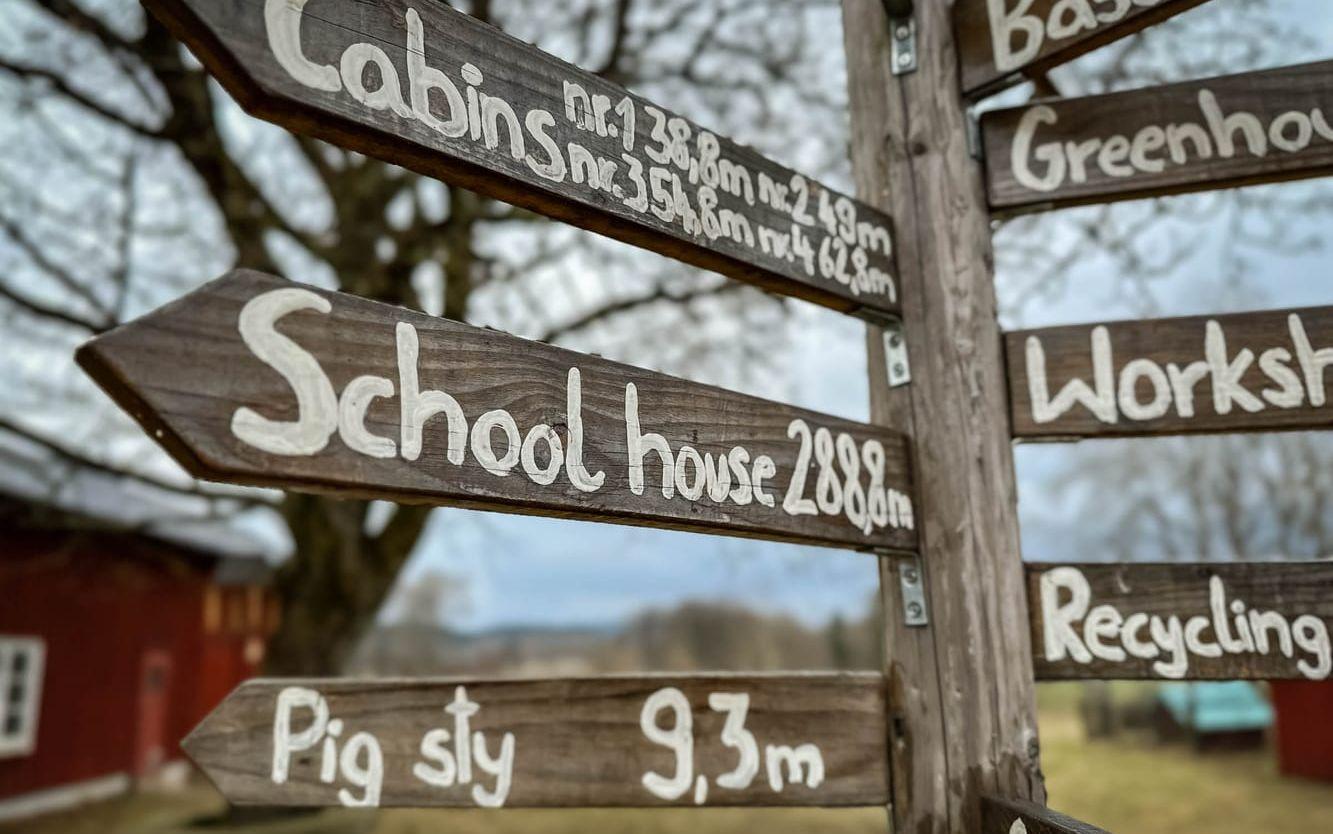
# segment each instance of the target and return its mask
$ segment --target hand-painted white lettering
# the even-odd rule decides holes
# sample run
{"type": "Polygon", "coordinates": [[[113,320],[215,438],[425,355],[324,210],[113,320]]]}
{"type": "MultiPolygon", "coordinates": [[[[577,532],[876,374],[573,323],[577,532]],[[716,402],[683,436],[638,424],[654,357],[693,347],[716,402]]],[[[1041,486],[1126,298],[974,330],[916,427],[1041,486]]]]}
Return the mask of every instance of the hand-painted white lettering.
{"type": "MultiPolygon", "coordinates": [[[[1276,151],[1290,155],[1308,150],[1316,141],[1333,142],[1333,130],[1323,110],[1312,103],[1308,110],[1290,110],[1270,117],[1266,125],[1259,115],[1241,110],[1228,113],[1210,89],[1200,89],[1197,98],[1201,121],[1144,126],[1131,137],[1120,134],[1069,141],[1038,141],[1038,134],[1044,127],[1059,125],[1059,109],[1045,104],[1028,107],[1019,117],[1009,152],[1009,166],[1015,181],[1026,190],[1048,193],[1067,185],[1085,185],[1094,173],[1113,178],[1131,178],[1144,174],[1159,174],[1171,167],[1183,167],[1199,161],[1242,157],[1266,158],[1276,151]],[[1091,171],[1087,161],[1096,161],[1091,171]]],[[[989,0],[994,5],[1004,0],[989,0]]]]}
{"type": "Polygon", "coordinates": [[[338,426],[339,409],[334,389],[315,357],[275,329],[275,323],[281,318],[296,311],[311,310],[326,314],[332,310],[330,302],[314,292],[295,288],[284,288],[265,293],[250,300],[243,308],[239,317],[238,328],[242,340],[255,356],[283,376],[297,398],[298,420],[290,422],[273,421],[246,407],[236,409],[231,422],[231,430],[236,437],[256,448],[277,455],[312,455],[322,450],[338,426]]]}
{"type": "Polygon", "coordinates": [[[481,706],[469,698],[465,686],[456,686],[453,701],[444,707],[444,711],[453,717],[453,731],[440,728],[430,729],[421,739],[419,751],[423,761],[416,762],[412,769],[413,775],[424,784],[443,789],[470,785],[473,802],[480,807],[494,808],[503,807],[512,787],[516,742],[514,734],[508,731],[501,737],[499,756],[491,756],[484,732],[470,730],[470,720],[481,710],[481,706]],[[489,790],[479,783],[474,784],[473,764],[482,772],[494,777],[494,786],[489,790]]]}
{"type": "Polygon", "coordinates": [[[1103,604],[1091,608],[1092,588],[1080,569],[1064,566],[1044,571],[1039,578],[1044,657],[1049,662],[1071,661],[1086,665],[1097,659],[1114,663],[1126,663],[1129,658],[1152,659],[1167,655],[1151,665],[1155,672],[1166,679],[1186,678],[1191,657],[1215,659],[1230,655],[1258,654],[1266,657],[1275,650],[1288,659],[1295,658],[1298,672],[1310,680],[1326,680],[1333,671],[1333,652],[1327,623],[1312,614],[1299,615],[1293,620],[1278,612],[1251,610],[1242,599],[1228,599],[1223,579],[1215,575],[1208,581],[1208,614],[1185,617],[1174,615],[1164,617],[1135,611],[1124,617],[1115,605],[1103,604]],[[1152,642],[1142,638],[1146,626],[1152,642]],[[1296,658],[1298,647],[1304,655],[1296,658]]]}
{"type": "Polygon", "coordinates": [[[327,700],[317,691],[302,687],[286,687],[278,695],[275,706],[273,732],[273,755],[270,779],[275,784],[281,785],[289,781],[291,754],[313,749],[323,741],[320,780],[332,784],[339,775],[354,787],[363,789],[359,798],[344,788],[340,788],[337,793],[340,803],[348,807],[378,807],[384,778],[383,754],[379,742],[368,732],[356,732],[337,752],[337,740],[343,729],[343,721],[335,718],[331,720],[327,700]],[[299,733],[292,733],[293,713],[298,709],[312,713],[310,724],[299,733]]]}
{"type": "Polygon", "coordinates": [[[382,44],[352,43],[345,47],[336,66],[315,64],[303,54],[299,40],[306,0],[265,0],[265,21],[269,47],[280,67],[302,86],[332,93],[344,92],[365,108],[421,123],[445,140],[459,140],[478,146],[492,162],[557,183],[567,180],[595,194],[598,203],[611,196],[639,215],[648,213],[663,225],[679,227],[685,234],[788,263],[799,259],[808,274],[845,286],[856,296],[866,295],[896,303],[896,284],[885,260],[872,264],[872,256],[891,257],[892,245],[888,229],[877,220],[860,219],[857,205],[844,197],[832,202],[824,189],[796,174],[789,185],[778,186],[762,173],[756,178],[744,163],[727,158],[716,136],[647,104],[642,108],[652,121],[649,143],[636,154],[638,106],[631,96],[620,94],[619,102],[564,78],[551,109],[533,108],[521,113],[505,98],[485,92],[486,74],[477,64],[463,63],[456,80],[428,61],[428,37],[420,12],[410,6],[404,10],[405,56],[401,71],[382,44]],[[794,222],[790,236],[764,224],[744,208],[764,204],[794,222]],[[557,140],[558,115],[587,137],[587,144],[557,140]],[[806,210],[815,193],[832,207],[817,218],[806,210]],[[408,97],[403,99],[401,76],[406,72],[408,97]],[[797,195],[794,204],[785,199],[788,187],[797,195]],[[813,244],[804,234],[821,235],[813,244]]]}
{"type": "Polygon", "coordinates": [[[342,89],[338,69],[330,65],[317,65],[307,59],[302,52],[300,41],[300,24],[306,0],[265,0],[265,20],[270,48],[281,67],[302,85],[329,92],[337,92],[342,89]]]}
{"type": "MultiPolygon", "coordinates": [[[[726,716],[719,738],[724,745],[737,751],[738,760],[735,768],[715,778],[716,784],[725,790],[745,790],[750,788],[762,767],[766,770],[769,789],[780,793],[787,784],[802,784],[811,789],[817,789],[825,779],[824,761],[819,747],[811,742],[794,746],[767,744],[761,761],[759,741],[744,725],[750,709],[750,697],[747,693],[715,692],[708,695],[709,708],[726,716]]],[[[693,715],[688,699],[678,688],[666,687],[653,693],[645,700],[640,716],[640,728],[648,740],[671,750],[675,757],[675,772],[670,778],[651,771],[643,775],[642,783],[651,794],[668,801],[678,800],[693,788],[693,802],[699,806],[707,800],[708,778],[702,774],[695,775],[693,715]],[[660,714],[667,710],[674,714],[670,727],[660,726],[660,714]]]]}
{"type": "Polygon", "coordinates": [[[640,728],[649,741],[670,748],[675,756],[675,774],[669,778],[651,771],[642,775],[642,784],[653,795],[668,801],[679,799],[689,790],[692,781],[693,759],[693,715],[687,698],[678,688],[668,687],[656,691],[646,699],[640,715],[640,728]],[[675,717],[669,730],[660,726],[658,717],[661,712],[669,708],[675,717]]]}
{"type": "MultiPolygon", "coordinates": [[[[605,471],[590,472],[584,461],[584,431],[580,370],[570,367],[566,381],[566,439],[546,423],[535,425],[524,435],[515,418],[504,408],[482,412],[470,426],[462,404],[446,391],[422,387],[421,370],[438,375],[442,366],[422,353],[417,328],[403,321],[395,325],[400,442],[369,432],[365,421],[374,400],[393,398],[396,386],[389,378],[373,375],[355,377],[339,396],[316,358],[274,327],[281,317],[301,310],[332,311],[325,297],[304,289],[285,288],[262,293],[244,305],[238,326],[243,340],[256,357],[281,373],[297,397],[298,421],[272,422],[248,408],[237,409],[232,421],[233,434],[244,442],[273,454],[310,456],[323,451],[335,430],[349,450],[375,458],[417,461],[426,452],[428,427],[444,428],[443,449],[431,442],[432,453],[459,467],[466,464],[469,452],[481,470],[501,478],[519,470],[536,485],[551,486],[563,470],[574,489],[594,493],[606,483],[605,471]]],[[[819,427],[813,431],[799,418],[789,426],[789,437],[802,438],[782,509],[788,514],[841,515],[867,536],[882,527],[912,529],[910,498],[885,484],[885,449],[876,439],[859,443],[850,435],[819,427]],[[813,499],[805,496],[812,451],[819,468],[813,499]],[[870,486],[861,483],[863,460],[870,486]]],[[[646,466],[657,458],[663,498],[776,507],[764,484],[779,473],[773,458],[738,445],[724,452],[704,451],[685,444],[674,450],[664,435],[642,429],[639,414],[639,391],[634,383],[625,384],[625,464],[631,493],[644,495],[646,466]]]]}
{"type": "Polygon", "coordinates": [[[1169,362],[1164,368],[1148,358],[1132,358],[1122,366],[1117,377],[1110,332],[1104,325],[1091,330],[1092,385],[1079,378],[1070,379],[1052,400],[1045,351],[1040,335],[1029,336],[1026,342],[1026,364],[1032,420],[1039,424],[1055,422],[1079,404],[1102,423],[1115,425],[1122,417],[1130,421],[1150,421],[1166,416],[1174,409],[1176,416],[1186,419],[1198,416],[1195,387],[1206,378],[1211,382],[1211,412],[1224,416],[1236,410],[1256,414],[1270,408],[1288,410],[1305,406],[1322,407],[1326,404],[1325,373],[1333,364],[1333,345],[1315,350],[1299,313],[1287,316],[1291,345],[1268,348],[1258,353],[1258,370],[1272,386],[1253,392],[1242,381],[1255,365],[1256,349],[1244,347],[1232,354],[1222,324],[1215,320],[1205,322],[1202,358],[1183,367],[1169,362]],[[1301,368],[1299,375],[1293,367],[1293,360],[1301,368]],[[1143,397],[1144,381],[1150,394],[1143,397]]]}

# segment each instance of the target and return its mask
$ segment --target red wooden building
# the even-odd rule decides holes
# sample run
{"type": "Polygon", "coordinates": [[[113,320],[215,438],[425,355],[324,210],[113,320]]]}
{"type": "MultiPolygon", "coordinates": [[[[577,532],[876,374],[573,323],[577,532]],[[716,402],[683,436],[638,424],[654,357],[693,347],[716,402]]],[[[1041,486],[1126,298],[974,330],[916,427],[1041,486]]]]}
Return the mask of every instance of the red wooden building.
{"type": "Polygon", "coordinates": [[[156,777],[182,759],[178,743],[240,681],[255,674],[279,611],[268,589],[269,572],[262,558],[225,556],[140,535],[98,529],[85,520],[0,497],[0,820],[26,816],[129,790],[138,780],[156,777]]]}
{"type": "Polygon", "coordinates": [[[1276,741],[1279,769],[1285,775],[1333,783],[1333,702],[1333,681],[1276,681],[1270,684],[1276,713],[1276,741]]]}

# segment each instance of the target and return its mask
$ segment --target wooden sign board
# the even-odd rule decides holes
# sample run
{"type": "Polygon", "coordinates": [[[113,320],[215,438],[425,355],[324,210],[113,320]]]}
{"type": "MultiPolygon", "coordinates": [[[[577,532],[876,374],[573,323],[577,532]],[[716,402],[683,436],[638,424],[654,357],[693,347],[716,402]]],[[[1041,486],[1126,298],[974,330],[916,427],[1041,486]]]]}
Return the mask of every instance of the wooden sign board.
{"type": "Polygon", "coordinates": [[[1002,214],[1322,176],[1333,171],[1333,62],[1325,62],[1082,98],[1050,100],[987,113],[981,119],[989,203],[1002,214]]]}
{"type": "Polygon", "coordinates": [[[1038,804],[1027,801],[982,797],[982,834],[1108,834],[1104,830],[1058,813],[1038,804]]]}
{"type": "Polygon", "coordinates": [[[239,687],[183,741],[183,748],[230,802],[237,805],[378,807],[761,806],[873,806],[888,802],[885,700],[879,674],[780,676],[615,677],[578,680],[442,681],[254,680],[239,687]]]}
{"type": "Polygon", "coordinates": [[[1040,72],[1074,59],[1087,52],[1137,32],[1200,4],[1204,0],[958,0],[953,7],[953,18],[960,59],[960,74],[964,95],[973,97],[991,93],[1022,80],[1022,75],[1040,72]]]}
{"type": "Polygon", "coordinates": [[[1279,311],[1068,326],[1005,334],[1013,435],[1021,439],[1050,440],[1133,435],[1323,429],[1333,426],[1333,306],[1279,311]]]}
{"type": "Polygon", "coordinates": [[[890,220],[880,212],[833,191],[754,152],[438,2],[298,0],[145,0],[145,5],[183,41],[248,112],[299,133],[310,135],[532,210],[784,294],[873,319],[898,312],[890,220]]]}
{"type": "Polygon", "coordinates": [[[1039,680],[1090,679],[1252,680],[1275,679],[1328,680],[1333,666],[1329,630],[1333,623],[1333,562],[1254,563],[1026,564],[1036,675],[1039,680]]]}
{"type": "Polygon", "coordinates": [[[907,442],[901,434],[702,385],[341,293],[322,291],[243,269],[223,277],[147,316],[94,339],[77,351],[80,365],[193,475],[208,480],[373,498],[653,526],[860,549],[913,549],[915,543],[907,442]]]}

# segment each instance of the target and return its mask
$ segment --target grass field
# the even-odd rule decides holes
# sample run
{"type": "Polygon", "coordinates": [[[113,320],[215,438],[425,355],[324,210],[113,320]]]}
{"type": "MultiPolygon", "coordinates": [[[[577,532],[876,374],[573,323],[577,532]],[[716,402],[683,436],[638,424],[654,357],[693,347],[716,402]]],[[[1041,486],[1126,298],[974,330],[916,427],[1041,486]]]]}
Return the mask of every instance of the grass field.
{"type": "MultiPolygon", "coordinates": [[[[1156,745],[1147,738],[1124,736],[1108,741],[1086,742],[1075,711],[1075,690],[1067,686],[1045,686],[1040,693],[1043,760],[1052,807],[1117,834],[1306,834],[1333,832],[1333,786],[1282,778],[1277,774],[1271,751],[1196,755],[1186,746],[1156,745]]],[[[494,834],[781,834],[817,831],[826,834],[884,834],[886,814],[880,809],[816,810],[681,809],[629,811],[619,810],[396,811],[370,812],[332,811],[244,828],[251,834],[494,834]]],[[[208,788],[196,787],[179,794],[133,796],[66,814],[0,828],[0,834],[178,834],[187,830],[226,834],[234,830],[220,825],[191,829],[190,822],[217,814],[223,805],[208,788]]]]}

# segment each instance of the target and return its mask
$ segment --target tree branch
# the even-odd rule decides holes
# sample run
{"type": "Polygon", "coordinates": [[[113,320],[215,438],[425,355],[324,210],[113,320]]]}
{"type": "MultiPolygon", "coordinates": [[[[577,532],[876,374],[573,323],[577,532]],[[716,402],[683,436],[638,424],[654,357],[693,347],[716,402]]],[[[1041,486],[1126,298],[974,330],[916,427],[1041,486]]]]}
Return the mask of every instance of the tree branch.
{"type": "Polygon", "coordinates": [[[663,301],[684,304],[703,297],[718,296],[747,289],[747,285],[732,281],[728,281],[714,285],[690,289],[680,292],[673,292],[662,286],[644,295],[616,300],[587,312],[572,320],[548,329],[538,340],[546,342],[552,342],[586,328],[606,318],[628,312],[663,301]]]}
{"type": "Polygon", "coordinates": [[[49,305],[21,296],[0,282],[0,295],[14,305],[34,315],[56,321],[88,331],[94,335],[104,332],[108,328],[49,305]]]}
{"type": "Polygon", "coordinates": [[[93,460],[49,439],[43,437],[5,418],[0,417],[0,430],[20,438],[51,453],[64,462],[89,470],[138,483],[158,490],[188,497],[231,502],[244,506],[273,506],[272,502],[257,497],[217,495],[206,492],[196,487],[187,487],[141,473],[127,471],[102,462],[93,460]]]}
{"type": "Polygon", "coordinates": [[[0,57],[0,68],[26,81],[39,80],[46,82],[57,93],[104,119],[121,126],[142,137],[149,139],[162,139],[161,131],[135,122],[75,89],[60,75],[44,68],[20,65],[0,57]]]}

